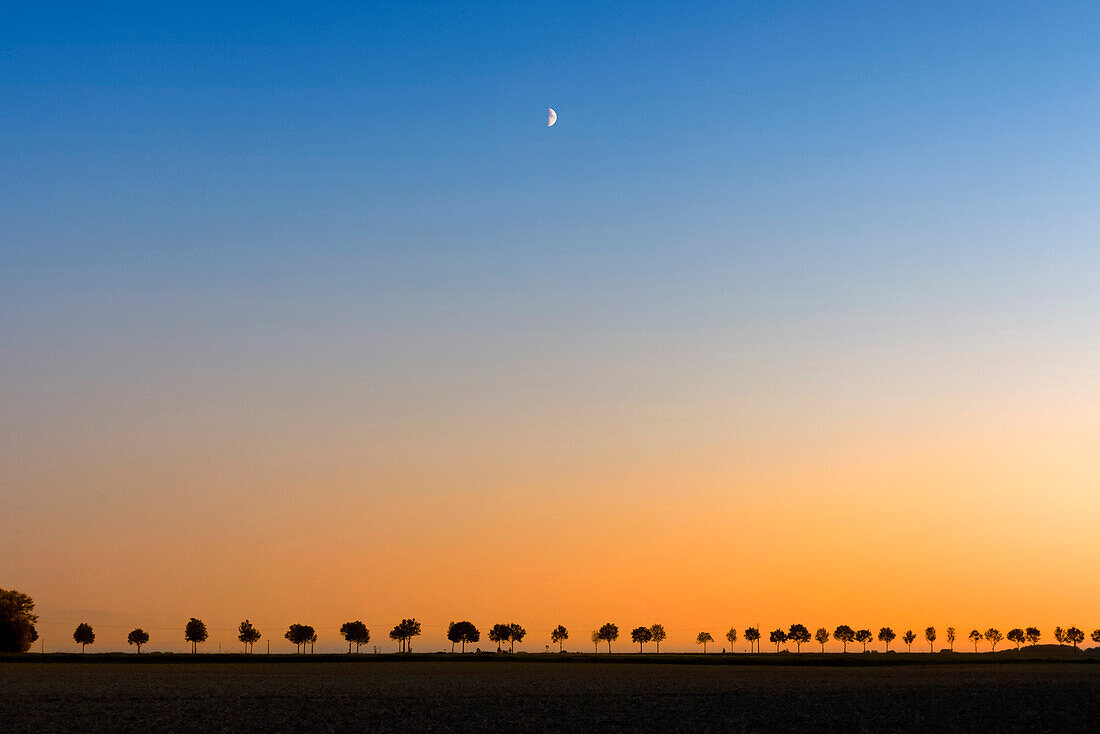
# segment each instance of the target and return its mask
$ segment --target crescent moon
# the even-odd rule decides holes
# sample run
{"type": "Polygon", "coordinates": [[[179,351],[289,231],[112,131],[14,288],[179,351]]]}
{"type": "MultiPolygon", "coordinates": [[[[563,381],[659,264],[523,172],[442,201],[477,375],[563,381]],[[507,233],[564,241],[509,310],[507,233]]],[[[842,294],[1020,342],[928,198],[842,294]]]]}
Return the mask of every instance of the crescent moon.
{"type": "Polygon", "coordinates": [[[549,127],[554,125],[557,119],[557,115],[554,109],[548,107],[548,122],[547,126],[549,127]]]}

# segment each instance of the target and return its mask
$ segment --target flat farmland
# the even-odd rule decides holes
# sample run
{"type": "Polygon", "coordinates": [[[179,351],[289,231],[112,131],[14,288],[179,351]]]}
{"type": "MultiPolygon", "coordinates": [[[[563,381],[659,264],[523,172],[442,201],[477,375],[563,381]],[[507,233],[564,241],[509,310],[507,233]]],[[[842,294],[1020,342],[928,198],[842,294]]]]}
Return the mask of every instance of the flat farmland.
{"type": "Polygon", "coordinates": [[[657,731],[972,732],[1095,732],[1100,721],[1100,664],[1078,663],[834,666],[702,665],[654,663],[434,661],[302,662],[0,662],[0,730],[9,732],[120,731],[212,732],[329,731],[657,731]]]}

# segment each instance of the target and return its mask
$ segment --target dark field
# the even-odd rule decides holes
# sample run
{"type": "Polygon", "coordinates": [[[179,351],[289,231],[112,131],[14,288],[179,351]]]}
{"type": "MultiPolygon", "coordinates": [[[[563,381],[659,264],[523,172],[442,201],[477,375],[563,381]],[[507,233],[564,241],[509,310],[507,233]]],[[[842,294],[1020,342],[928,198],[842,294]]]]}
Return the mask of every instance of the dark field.
{"type": "Polygon", "coordinates": [[[473,661],[177,663],[89,662],[0,662],[0,732],[108,731],[484,731],[822,731],[953,732],[963,731],[1094,732],[1100,730],[1100,665],[1085,663],[825,666],[686,665],[583,662],[486,663],[473,661]]]}

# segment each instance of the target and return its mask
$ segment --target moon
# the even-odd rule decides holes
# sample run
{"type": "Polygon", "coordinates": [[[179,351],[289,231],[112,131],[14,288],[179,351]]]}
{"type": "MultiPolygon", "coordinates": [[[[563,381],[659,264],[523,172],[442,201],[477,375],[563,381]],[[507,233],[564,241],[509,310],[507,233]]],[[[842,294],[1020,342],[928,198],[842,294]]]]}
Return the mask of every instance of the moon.
{"type": "Polygon", "coordinates": [[[553,126],[557,119],[557,114],[553,108],[548,108],[548,122],[547,127],[553,126]]]}

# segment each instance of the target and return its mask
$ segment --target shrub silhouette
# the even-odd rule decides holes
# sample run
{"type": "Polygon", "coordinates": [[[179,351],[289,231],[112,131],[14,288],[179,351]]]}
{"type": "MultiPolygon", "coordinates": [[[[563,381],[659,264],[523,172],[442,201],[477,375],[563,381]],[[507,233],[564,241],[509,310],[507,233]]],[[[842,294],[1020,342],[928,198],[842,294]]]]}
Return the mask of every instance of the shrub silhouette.
{"type": "Polygon", "coordinates": [[[798,624],[793,624],[789,629],[787,633],[787,638],[796,644],[796,652],[800,652],[800,645],[809,642],[812,638],[810,632],[804,625],[798,624]]]}
{"type": "Polygon", "coordinates": [[[666,639],[667,634],[663,625],[654,623],[656,624],[651,625],[650,630],[655,646],[656,652],[659,653],[659,647],[661,642],[666,639]]]}
{"type": "Polygon", "coordinates": [[[207,629],[205,625],[201,620],[192,617],[185,626],[185,641],[192,643],[192,653],[194,654],[197,650],[197,644],[205,642],[208,637],[207,629]]]}
{"type": "Polygon", "coordinates": [[[601,626],[598,631],[599,640],[607,642],[609,654],[611,651],[611,643],[618,639],[619,633],[617,625],[609,622],[601,626]]]}
{"type": "Polygon", "coordinates": [[[863,652],[866,652],[867,645],[874,640],[872,633],[867,629],[861,629],[855,633],[855,640],[863,644],[863,652]]]}
{"type": "Polygon", "coordinates": [[[704,649],[703,648],[704,655],[707,650],[707,643],[713,642],[713,638],[709,632],[699,632],[696,639],[696,644],[702,644],[704,649]]]}
{"type": "Polygon", "coordinates": [[[635,628],[631,631],[631,640],[639,645],[639,653],[644,652],[644,644],[652,640],[652,633],[649,627],[640,626],[635,628]]]}
{"type": "Polygon", "coordinates": [[[569,636],[567,628],[562,625],[558,625],[551,633],[551,642],[559,644],[559,652],[563,652],[563,643],[569,636]]]}
{"type": "Polygon", "coordinates": [[[937,638],[937,633],[935,628],[930,626],[925,629],[925,638],[929,644],[929,651],[932,652],[934,651],[933,644],[937,638]]]}
{"type": "Polygon", "coordinates": [[[815,632],[814,639],[821,645],[821,652],[824,653],[824,647],[830,638],[830,634],[826,628],[820,628],[815,632]]]}
{"type": "Polygon", "coordinates": [[[245,644],[247,652],[252,652],[254,645],[262,636],[259,630],[254,627],[250,621],[247,619],[240,623],[238,630],[238,640],[245,644]]]}
{"type": "Polygon", "coordinates": [[[877,637],[879,641],[885,643],[885,649],[888,653],[890,644],[896,637],[896,633],[889,627],[881,627],[877,637]]]}
{"type": "Polygon", "coordinates": [[[847,625],[840,625],[833,631],[833,638],[842,642],[842,652],[846,652],[847,645],[855,640],[855,632],[847,625]]]}
{"type": "Polygon", "coordinates": [[[76,643],[81,644],[83,653],[86,645],[93,644],[95,640],[95,634],[92,627],[85,622],[81,622],[76,628],[74,632],[73,637],[76,643]]]}
{"type": "Polygon", "coordinates": [[[139,627],[129,632],[127,639],[128,644],[136,646],[138,655],[140,654],[142,645],[147,643],[150,638],[149,634],[139,627]]]}
{"type": "Polygon", "coordinates": [[[753,645],[755,642],[756,648],[756,652],[759,653],[759,642],[761,638],[761,635],[758,627],[750,627],[745,630],[744,635],[745,640],[750,642],[750,654],[753,650],[753,645]]]}
{"type": "Polygon", "coordinates": [[[786,632],[781,629],[777,629],[770,632],[769,636],[769,640],[776,645],[776,651],[778,654],[780,645],[788,640],[786,632]]]}
{"type": "Polygon", "coordinates": [[[353,643],[356,649],[356,653],[359,653],[361,646],[370,642],[370,631],[362,621],[357,620],[346,622],[340,627],[340,633],[348,643],[348,653],[350,654],[353,643]]]}
{"type": "Polygon", "coordinates": [[[0,589],[0,653],[18,653],[27,652],[38,637],[35,625],[39,618],[33,613],[34,602],[30,596],[19,591],[0,589]]]}

